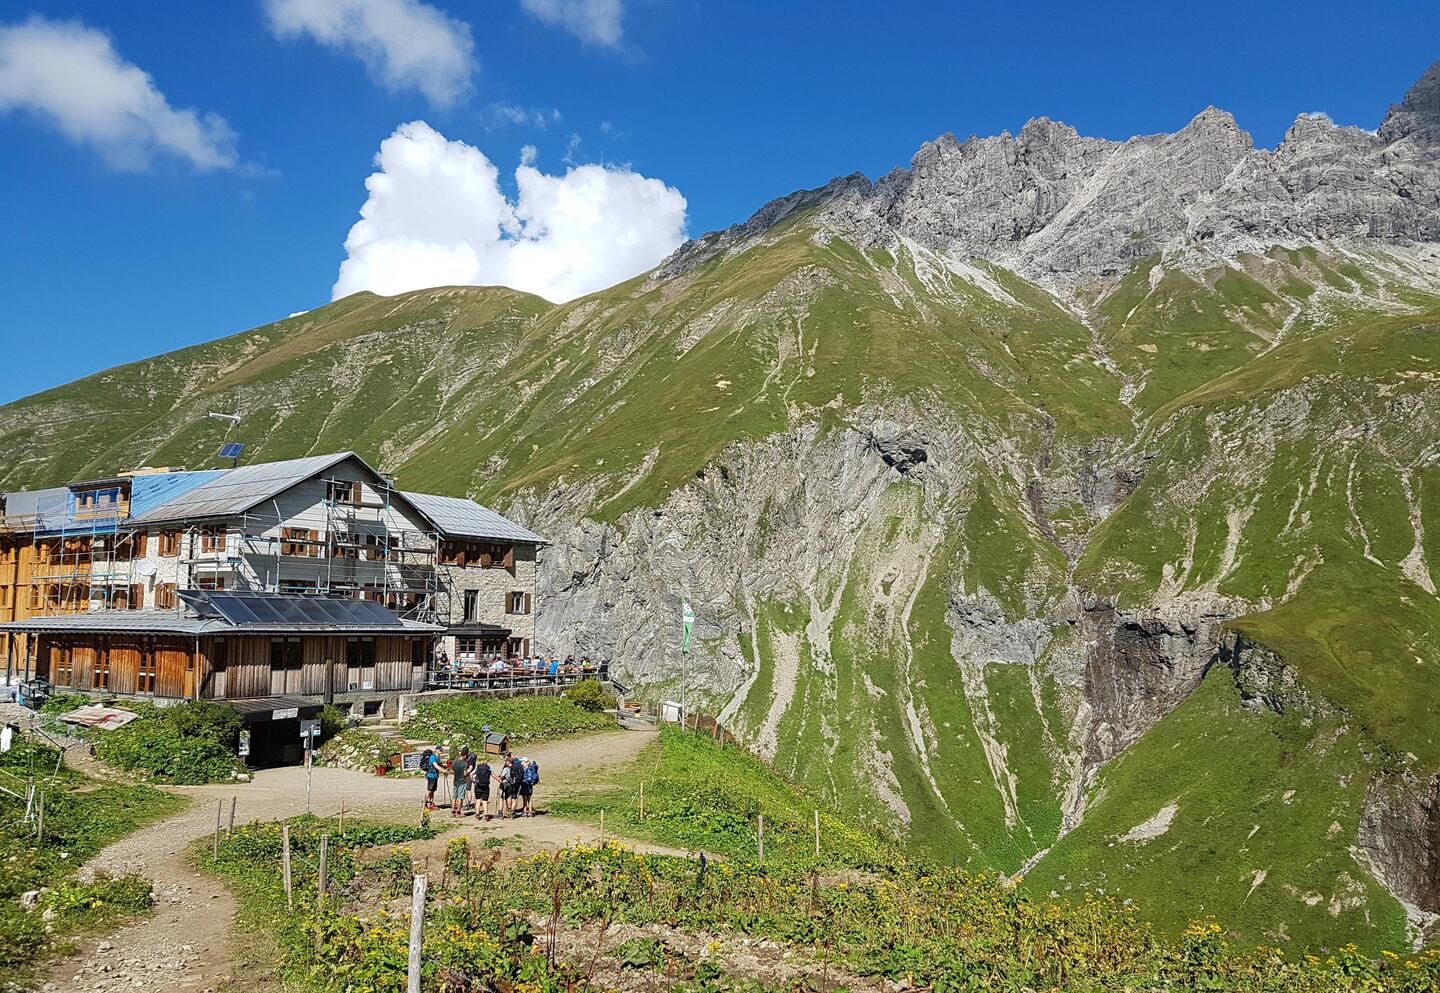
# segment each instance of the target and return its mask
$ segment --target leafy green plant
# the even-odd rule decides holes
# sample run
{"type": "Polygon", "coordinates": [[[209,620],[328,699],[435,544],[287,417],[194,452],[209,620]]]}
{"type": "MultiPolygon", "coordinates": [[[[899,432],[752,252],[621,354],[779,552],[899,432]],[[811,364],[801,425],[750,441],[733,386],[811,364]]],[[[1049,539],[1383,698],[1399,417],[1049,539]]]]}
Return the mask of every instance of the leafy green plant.
{"type": "Polygon", "coordinates": [[[98,873],[92,882],[84,883],[72,880],[65,880],[45,894],[40,903],[41,909],[53,911],[54,917],[71,928],[92,927],[107,919],[129,916],[149,910],[153,901],[151,881],[133,873],[116,876],[98,873]]]}
{"type": "Polygon", "coordinates": [[[162,708],[146,703],[126,706],[140,715],[138,719],[97,739],[97,755],[103,761],[125,770],[141,772],[158,782],[192,785],[229,780],[242,769],[236,754],[242,720],[233,707],[201,700],[162,708]]]}
{"type": "Polygon", "coordinates": [[[332,704],[327,704],[322,709],[319,716],[321,724],[321,739],[329,740],[349,727],[350,721],[348,713],[343,709],[332,704]]]}
{"type": "Polygon", "coordinates": [[[566,699],[582,709],[592,713],[598,713],[615,708],[616,704],[615,696],[604,688],[598,680],[587,679],[573,684],[565,689],[563,694],[566,699]]]}

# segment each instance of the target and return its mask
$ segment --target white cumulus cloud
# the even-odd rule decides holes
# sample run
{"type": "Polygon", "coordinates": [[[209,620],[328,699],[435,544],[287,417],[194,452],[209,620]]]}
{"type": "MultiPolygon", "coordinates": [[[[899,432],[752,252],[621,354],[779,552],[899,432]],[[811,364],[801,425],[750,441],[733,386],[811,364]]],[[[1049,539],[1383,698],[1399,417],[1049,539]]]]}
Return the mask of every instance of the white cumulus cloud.
{"type": "Polygon", "coordinates": [[[533,149],[527,149],[514,173],[517,195],[512,202],[501,189],[499,168],[477,148],[445,138],[422,120],[402,125],[381,144],[376,160],[378,170],[365,180],[369,196],[345,242],[347,254],[332,292],[335,299],[366,289],[384,295],[440,285],[504,285],[560,302],[613,285],[650,268],[684,241],[686,200],[674,187],[624,168],[587,164],[570,168],[562,175],[547,175],[535,167],[533,149]]]}
{"type": "Polygon", "coordinates": [[[375,80],[392,91],[416,89],[436,107],[450,106],[469,93],[476,65],[470,27],[431,5],[415,0],[264,0],[272,34],[284,40],[306,35],[322,45],[359,57],[375,80]]]}
{"type": "Polygon", "coordinates": [[[14,25],[0,25],[0,112],[19,111],[34,115],[76,143],[95,148],[114,169],[144,170],[160,155],[181,159],[200,171],[237,167],[234,132],[221,116],[173,107],[148,73],[120,56],[108,35],[83,23],[34,17],[14,25]]]}
{"type": "Polygon", "coordinates": [[[619,48],[623,37],[623,0],[521,0],[522,8],[543,22],[563,28],[586,42],[604,47],[619,48]]]}

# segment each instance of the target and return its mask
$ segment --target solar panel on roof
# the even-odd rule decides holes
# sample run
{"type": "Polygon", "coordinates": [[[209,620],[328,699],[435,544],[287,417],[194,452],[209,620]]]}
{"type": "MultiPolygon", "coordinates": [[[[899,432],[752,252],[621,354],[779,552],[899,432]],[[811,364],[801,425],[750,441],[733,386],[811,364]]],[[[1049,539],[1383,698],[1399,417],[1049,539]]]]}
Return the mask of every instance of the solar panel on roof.
{"type": "Polygon", "coordinates": [[[223,445],[219,452],[218,457],[225,458],[235,459],[239,457],[245,447],[245,443],[235,442],[228,442],[223,445]]]}
{"type": "MultiPolygon", "coordinates": [[[[252,625],[269,625],[287,627],[318,626],[352,626],[370,628],[403,626],[401,619],[378,602],[352,600],[344,598],[259,595],[212,591],[206,591],[203,595],[206,606],[237,626],[252,625]]],[[[185,598],[190,603],[192,595],[185,598]]]]}

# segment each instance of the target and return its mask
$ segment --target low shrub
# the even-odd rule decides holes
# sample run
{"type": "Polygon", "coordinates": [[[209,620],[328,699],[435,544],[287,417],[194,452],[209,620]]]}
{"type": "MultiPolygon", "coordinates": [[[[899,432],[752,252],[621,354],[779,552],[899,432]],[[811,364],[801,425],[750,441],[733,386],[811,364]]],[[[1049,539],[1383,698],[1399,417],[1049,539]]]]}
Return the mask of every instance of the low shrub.
{"type": "Polygon", "coordinates": [[[350,719],[346,711],[332,704],[327,704],[322,709],[319,716],[321,724],[321,740],[329,740],[349,727],[350,719]]]}
{"type": "Polygon", "coordinates": [[[190,785],[227,781],[243,769],[237,757],[238,740],[242,722],[238,712],[224,704],[201,701],[161,708],[147,703],[126,706],[140,715],[136,721],[97,737],[97,754],[100,759],[123,770],[141,772],[157,782],[190,785]]]}
{"type": "Polygon", "coordinates": [[[45,894],[38,904],[42,911],[52,911],[53,921],[69,929],[88,928],[109,919],[131,916],[148,910],[154,901],[151,881],[136,874],[113,876],[98,872],[93,881],[86,883],[73,880],[65,880],[45,894]]]}
{"type": "Polygon", "coordinates": [[[50,696],[39,712],[46,715],[57,715],[67,713],[94,702],[91,698],[83,694],[61,691],[50,696]]]}
{"type": "Polygon", "coordinates": [[[586,679],[571,685],[564,690],[564,697],[578,707],[592,713],[598,713],[616,708],[616,700],[614,695],[605,689],[599,681],[592,679],[586,679]]]}

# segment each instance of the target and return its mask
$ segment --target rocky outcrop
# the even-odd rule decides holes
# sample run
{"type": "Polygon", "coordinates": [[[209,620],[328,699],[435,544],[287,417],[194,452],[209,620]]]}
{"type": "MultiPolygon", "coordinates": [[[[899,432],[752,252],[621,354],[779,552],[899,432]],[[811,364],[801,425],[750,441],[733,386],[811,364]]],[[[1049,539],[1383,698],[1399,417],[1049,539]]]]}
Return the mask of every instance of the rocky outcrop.
{"type": "Polygon", "coordinates": [[[1040,117],[1027,123],[1018,134],[959,141],[950,133],[922,146],[907,169],[896,169],[874,183],[856,174],[770,202],[746,222],[685,244],[656,270],[655,278],[672,276],[715,254],[742,250],[786,218],[808,211],[818,225],[858,244],[891,247],[903,239],[958,259],[990,259],[1051,286],[1074,287],[1125,272],[1134,261],[1159,252],[1193,254],[1214,261],[1280,244],[1352,239],[1405,243],[1440,239],[1440,63],[1435,63],[1392,110],[1376,133],[1336,125],[1321,115],[1301,115],[1275,150],[1258,149],[1229,113],[1209,107],[1175,134],[1136,137],[1123,142],[1083,137],[1069,126],[1040,117]]]}
{"type": "Polygon", "coordinates": [[[1375,778],[1367,789],[1365,809],[1360,828],[1358,843],[1372,872],[1405,907],[1417,948],[1427,939],[1440,922],[1440,773],[1421,780],[1409,773],[1375,778]]]}
{"type": "Polygon", "coordinates": [[[1087,766],[1096,767],[1118,754],[1177,706],[1196,687],[1219,656],[1222,623],[1230,616],[1222,612],[1193,615],[1152,613],[1126,614],[1104,600],[1085,604],[1079,621],[1087,644],[1084,691],[1091,719],[1082,747],[1087,766]]]}

